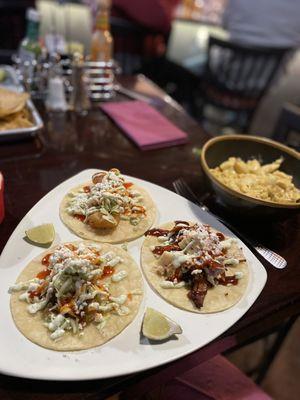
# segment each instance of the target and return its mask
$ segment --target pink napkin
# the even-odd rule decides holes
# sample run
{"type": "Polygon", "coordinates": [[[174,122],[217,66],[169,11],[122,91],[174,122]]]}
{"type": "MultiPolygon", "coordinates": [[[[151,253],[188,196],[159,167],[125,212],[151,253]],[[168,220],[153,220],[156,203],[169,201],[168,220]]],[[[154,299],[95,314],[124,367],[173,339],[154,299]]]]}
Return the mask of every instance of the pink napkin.
{"type": "Polygon", "coordinates": [[[261,390],[257,385],[226,359],[220,355],[218,355],[168,382],[165,389],[164,400],[169,400],[173,399],[180,400],[266,400],[271,400],[271,397],[261,390]]]}
{"type": "Polygon", "coordinates": [[[182,144],[186,143],[188,141],[187,134],[178,128],[157,111],[145,102],[141,101],[127,101],[123,102],[114,102],[101,105],[101,107],[114,121],[135,144],[143,150],[148,150],[182,144]]]}

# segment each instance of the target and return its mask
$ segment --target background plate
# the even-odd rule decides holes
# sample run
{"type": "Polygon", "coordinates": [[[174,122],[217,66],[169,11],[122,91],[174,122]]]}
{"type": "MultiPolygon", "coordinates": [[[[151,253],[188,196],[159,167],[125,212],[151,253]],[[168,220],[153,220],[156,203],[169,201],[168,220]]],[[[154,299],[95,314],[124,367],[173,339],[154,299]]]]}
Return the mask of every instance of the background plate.
{"type": "MultiPolygon", "coordinates": [[[[21,139],[27,137],[36,135],[38,131],[42,129],[44,125],[42,120],[38,112],[31,99],[29,98],[27,101],[27,106],[29,111],[31,115],[33,126],[26,128],[17,128],[8,130],[4,130],[0,131],[0,142],[7,141],[12,141],[21,139]]],[[[0,82],[0,86],[5,87],[4,88],[18,92],[23,92],[24,89],[17,77],[16,72],[12,66],[6,65],[0,65],[0,68],[4,70],[6,74],[4,81],[0,82]]]]}
{"type": "MultiPolygon", "coordinates": [[[[265,285],[267,275],[263,266],[245,245],[240,241],[249,265],[250,272],[248,288],[242,299],[230,309],[214,314],[198,314],[181,310],[169,304],[154,292],[144,279],[145,295],[136,319],[119,335],[101,347],[77,352],[58,352],[42,348],[32,343],[21,334],[15,326],[10,313],[8,288],[15,280],[26,264],[44,249],[27,244],[23,239],[25,230],[38,224],[51,222],[55,225],[56,233],[55,243],[79,239],[59,220],[59,204],[65,193],[75,186],[88,180],[97,170],[91,169],[83,171],[59,185],[38,202],[27,214],[14,231],[3,250],[0,260],[0,293],[1,315],[0,344],[0,372],[21,377],[52,380],[82,380],[113,377],[145,370],[175,360],[196,350],[213,340],[236,322],[251,306],[257,298],[265,285]],[[162,312],[180,324],[184,332],[176,339],[152,345],[145,339],[141,340],[139,333],[143,316],[146,306],[150,306],[162,312]]],[[[175,219],[197,220],[207,223],[229,235],[234,236],[231,232],[214,218],[189,201],[168,190],[148,182],[129,177],[129,179],[147,189],[158,207],[157,225],[175,219]]],[[[128,243],[128,250],[139,265],[140,248],[144,238],[128,243]]]]}

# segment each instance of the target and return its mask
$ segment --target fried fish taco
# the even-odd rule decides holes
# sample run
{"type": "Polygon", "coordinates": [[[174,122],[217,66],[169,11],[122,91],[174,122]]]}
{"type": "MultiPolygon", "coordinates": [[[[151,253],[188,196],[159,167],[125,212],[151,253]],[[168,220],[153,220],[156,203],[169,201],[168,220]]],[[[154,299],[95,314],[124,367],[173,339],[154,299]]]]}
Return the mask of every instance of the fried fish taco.
{"type": "Polygon", "coordinates": [[[45,348],[61,351],[81,350],[101,345],[120,333],[135,318],[142,300],[142,293],[143,287],[141,274],[137,265],[127,252],[115,246],[85,241],[61,244],[43,253],[28,264],[18,278],[16,283],[9,288],[11,295],[11,310],[14,321],[19,331],[31,341],[45,348]]]}
{"type": "Polygon", "coordinates": [[[72,189],[64,198],[60,206],[60,216],[65,225],[77,235],[83,238],[102,242],[113,243],[117,243],[133,240],[143,235],[153,224],[156,216],[156,208],[149,194],[142,188],[130,182],[127,182],[118,169],[112,169],[107,172],[99,172],[92,177],[92,181],[72,189]]]}
{"type": "Polygon", "coordinates": [[[165,300],[182,309],[199,313],[208,313],[222,311],[232,306],[240,300],[246,290],[248,281],[248,266],[242,251],[237,244],[235,239],[226,237],[220,232],[216,231],[208,225],[183,221],[175,221],[150,230],[145,233],[146,237],[142,248],[141,259],[143,270],[150,284],[165,300]]]}

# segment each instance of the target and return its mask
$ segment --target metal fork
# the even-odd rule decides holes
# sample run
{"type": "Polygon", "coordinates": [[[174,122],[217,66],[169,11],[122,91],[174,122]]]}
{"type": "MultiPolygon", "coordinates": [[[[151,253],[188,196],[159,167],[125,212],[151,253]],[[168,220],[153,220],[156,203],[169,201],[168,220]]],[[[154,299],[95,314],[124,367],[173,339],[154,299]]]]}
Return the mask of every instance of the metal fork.
{"type": "Polygon", "coordinates": [[[275,252],[260,244],[255,244],[248,238],[229,223],[221,217],[213,213],[198,199],[196,195],[188,185],[181,177],[173,182],[173,186],[176,193],[182,196],[196,204],[199,205],[202,210],[208,213],[216,218],[225,225],[235,234],[258,253],[273,266],[276,268],[281,269],[285,268],[287,265],[287,261],[281,256],[275,252]]]}

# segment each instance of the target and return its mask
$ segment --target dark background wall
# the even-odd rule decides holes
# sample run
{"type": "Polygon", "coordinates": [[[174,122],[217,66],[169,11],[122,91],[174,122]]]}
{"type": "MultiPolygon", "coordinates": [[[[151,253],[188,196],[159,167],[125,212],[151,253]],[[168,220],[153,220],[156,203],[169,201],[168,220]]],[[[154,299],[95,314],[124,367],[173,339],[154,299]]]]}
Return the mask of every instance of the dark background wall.
{"type": "Polygon", "coordinates": [[[25,32],[25,16],[26,8],[34,6],[35,2],[34,0],[0,0],[0,50],[3,49],[13,50],[17,48],[20,41],[24,36],[25,32]]]}

